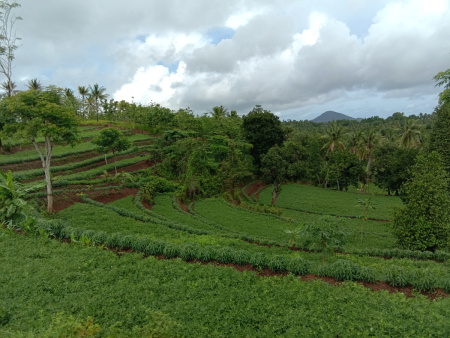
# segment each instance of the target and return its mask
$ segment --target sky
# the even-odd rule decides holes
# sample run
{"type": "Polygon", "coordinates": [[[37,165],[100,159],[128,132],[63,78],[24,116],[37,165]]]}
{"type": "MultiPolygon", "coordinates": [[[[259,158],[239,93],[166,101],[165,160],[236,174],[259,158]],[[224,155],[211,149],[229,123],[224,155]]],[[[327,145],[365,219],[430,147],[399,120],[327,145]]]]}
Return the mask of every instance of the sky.
{"type": "Polygon", "coordinates": [[[401,111],[406,115],[433,112],[440,89],[435,87],[433,75],[450,67],[450,0],[188,0],[17,0],[22,5],[13,12],[23,18],[15,24],[16,33],[21,39],[14,61],[13,78],[19,89],[25,89],[28,80],[36,78],[44,85],[55,85],[77,91],[78,86],[98,84],[106,88],[109,98],[144,104],[157,103],[175,110],[189,107],[198,115],[204,114],[221,105],[242,115],[247,114],[256,104],[276,114],[283,120],[299,120],[312,119],[330,109],[355,118],[377,116],[384,118],[401,111]]]}

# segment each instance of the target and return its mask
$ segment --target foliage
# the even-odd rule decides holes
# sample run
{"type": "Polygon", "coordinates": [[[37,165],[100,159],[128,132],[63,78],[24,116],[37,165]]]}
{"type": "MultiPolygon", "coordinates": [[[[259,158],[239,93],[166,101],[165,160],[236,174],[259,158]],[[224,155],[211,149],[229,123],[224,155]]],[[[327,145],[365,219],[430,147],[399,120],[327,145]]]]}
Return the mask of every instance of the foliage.
{"type": "Polygon", "coordinates": [[[327,182],[329,186],[337,188],[339,190],[347,190],[349,186],[358,186],[358,183],[363,180],[364,174],[364,168],[362,162],[352,153],[340,151],[332,151],[327,156],[328,160],[325,169],[327,172],[327,182]]]}
{"type": "Polygon", "coordinates": [[[113,156],[117,152],[123,151],[129,148],[131,144],[127,137],[123,133],[118,130],[114,128],[106,128],[101,130],[100,135],[96,137],[91,142],[99,147],[99,152],[106,153],[112,150],[113,156]]]}
{"type": "Polygon", "coordinates": [[[261,156],[267,153],[270,148],[276,145],[282,145],[285,137],[283,128],[277,116],[257,105],[249,114],[243,117],[243,124],[242,126],[245,138],[253,147],[250,152],[254,159],[257,166],[259,167],[261,163],[261,156]]]}
{"type": "Polygon", "coordinates": [[[317,222],[305,224],[299,231],[299,237],[303,244],[302,246],[313,250],[319,250],[325,253],[332,253],[339,250],[342,250],[347,233],[342,220],[331,218],[333,217],[322,217],[317,222]]]}
{"type": "Polygon", "coordinates": [[[282,148],[276,146],[269,149],[267,153],[261,156],[261,171],[263,180],[268,184],[271,184],[273,188],[272,191],[272,196],[271,205],[274,205],[281,191],[281,185],[286,179],[287,175],[288,163],[283,157],[283,152],[282,148]]]}
{"type": "Polygon", "coordinates": [[[164,178],[156,176],[149,176],[145,178],[145,183],[141,186],[142,196],[148,203],[153,203],[156,193],[172,192],[176,190],[177,185],[171,182],[164,178]]]}
{"type": "Polygon", "coordinates": [[[428,150],[431,151],[437,151],[442,157],[444,165],[448,173],[450,173],[450,102],[441,105],[436,108],[433,114],[433,123],[432,128],[430,132],[430,136],[428,150]]]}
{"type": "Polygon", "coordinates": [[[30,208],[25,199],[30,191],[35,189],[35,186],[31,187],[26,187],[15,181],[11,171],[4,173],[0,170],[0,221],[4,224],[10,226],[20,226],[24,224],[29,220],[30,212],[30,208]]]}
{"type": "Polygon", "coordinates": [[[374,156],[375,160],[373,167],[374,172],[373,181],[377,187],[387,190],[389,195],[393,192],[397,195],[399,194],[401,186],[406,182],[409,177],[409,170],[412,166],[419,151],[415,149],[399,148],[393,145],[386,145],[375,150],[374,156]]]}
{"type": "Polygon", "coordinates": [[[8,114],[14,116],[14,123],[8,124],[5,128],[6,133],[10,135],[20,135],[32,142],[40,157],[45,176],[47,187],[47,210],[50,214],[53,210],[53,190],[50,172],[51,172],[52,145],[59,142],[73,144],[77,142],[79,138],[78,130],[77,128],[78,124],[73,111],[64,106],[62,99],[62,89],[53,86],[49,86],[42,90],[30,90],[21,92],[11,97],[5,99],[5,105],[0,107],[6,110],[8,114]],[[43,136],[45,141],[43,150],[36,140],[39,136],[43,136]]]}
{"type": "Polygon", "coordinates": [[[404,185],[405,201],[405,206],[395,215],[394,222],[394,233],[397,238],[400,245],[409,249],[434,251],[440,248],[444,248],[448,246],[450,238],[450,199],[448,193],[448,175],[444,169],[441,156],[436,151],[429,154],[419,155],[416,162],[411,171],[411,179],[404,185]]]}

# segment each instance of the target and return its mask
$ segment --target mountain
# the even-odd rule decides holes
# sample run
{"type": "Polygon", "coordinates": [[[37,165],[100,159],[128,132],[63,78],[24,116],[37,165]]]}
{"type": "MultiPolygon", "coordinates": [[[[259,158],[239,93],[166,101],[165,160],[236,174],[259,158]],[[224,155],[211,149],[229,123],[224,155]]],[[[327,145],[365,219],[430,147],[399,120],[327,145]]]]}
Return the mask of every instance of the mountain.
{"type": "Polygon", "coordinates": [[[328,122],[336,120],[353,120],[355,119],[351,117],[344,114],[333,111],[326,111],[324,113],[312,120],[312,122],[328,122]]]}

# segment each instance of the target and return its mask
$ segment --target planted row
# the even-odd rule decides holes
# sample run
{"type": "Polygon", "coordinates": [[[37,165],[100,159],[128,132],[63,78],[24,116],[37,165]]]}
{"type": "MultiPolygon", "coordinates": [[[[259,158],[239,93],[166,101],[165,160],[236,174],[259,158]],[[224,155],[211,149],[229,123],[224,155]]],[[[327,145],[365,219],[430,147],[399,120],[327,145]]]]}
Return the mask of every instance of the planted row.
{"type": "Polygon", "coordinates": [[[434,252],[428,251],[408,250],[396,249],[366,249],[362,250],[352,251],[352,254],[363,256],[377,256],[387,258],[404,258],[408,259],[431,260],[435,260],[441,262],[443,262],[450,258],[450,253],[440,250],[434,252]]]}

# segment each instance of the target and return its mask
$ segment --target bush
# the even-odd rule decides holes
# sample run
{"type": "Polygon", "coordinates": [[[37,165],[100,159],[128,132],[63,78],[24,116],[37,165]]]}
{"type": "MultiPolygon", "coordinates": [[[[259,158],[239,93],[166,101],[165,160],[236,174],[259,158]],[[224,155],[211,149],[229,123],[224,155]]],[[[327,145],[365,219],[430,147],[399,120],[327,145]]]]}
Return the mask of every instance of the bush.
{"type": "Polygon", "coordinates": [[[398,287],[403,287],[407,285],[408,284],[408,280],[406,274],[402,268],[398,266],[394,265],[390,267],[390,269],[386,271],[385,277],[385,281],[389,283],[391,286],[398,287]]]}
{"type": "Polygon", "coordinates": [[[340,259],[330,265],[329,268],[330,277],[334,277],[335,279],[340,281],[349,280],[358,280],[360,276],[360,266],[350,261],[342,259],[340,259]]]}
{"type": "Polygon", "coordinates": [[[400,245],[408,249],[426,251],[424,250],[434,251],[437,249],[446,247],[449,243],[450,239],[450,200],[448,192],[448,177],[443,165],[442,158],[438,153],[432,152],[431,154],[419,155],[417,158],[416,164],[412,167],[410,180],[404,186],[404,199],[405,207],[397,212],[394,218],[394,233],[400,245]]]}
{"type": "Polygon", "coordinates": [[[267,263],[268,268],[273,271],[276,272],[282,272],[286,270],[287,268],[287,262],[285,257],[284,256],[276,255],[272,257],[271,257],[267,263]]]}
{"type": "Polygon", "coordinates": [[[310,268],[310,262],[304,259],[299,257],[300,258],[293,258],[288,261],[286,266],[288,271],[295,274],[300,275],[305,275],[309,272],[310,268]]]}

